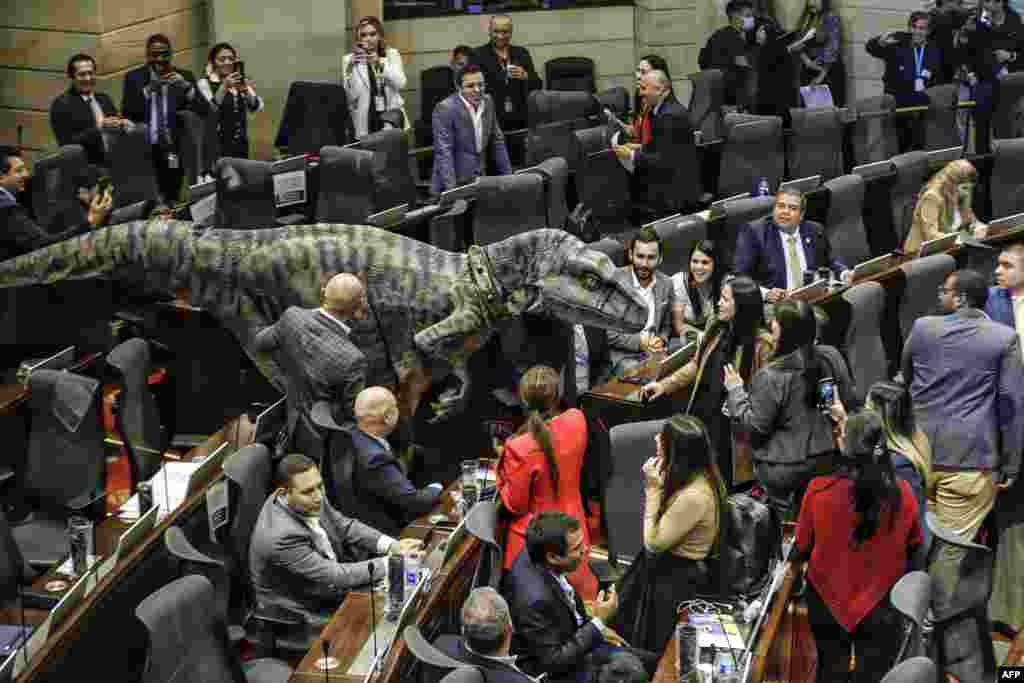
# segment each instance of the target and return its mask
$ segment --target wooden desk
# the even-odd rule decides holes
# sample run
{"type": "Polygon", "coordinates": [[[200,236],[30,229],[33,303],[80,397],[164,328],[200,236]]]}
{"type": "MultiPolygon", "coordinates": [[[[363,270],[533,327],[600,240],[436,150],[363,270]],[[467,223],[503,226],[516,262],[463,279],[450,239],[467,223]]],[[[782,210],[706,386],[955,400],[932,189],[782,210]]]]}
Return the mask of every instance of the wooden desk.
{"type": "MultiPolygon", "coordinates": [[[[145,648],[145,636],[134,618],[134,609],[145,597],[177,577],[177,569],[163,545],[164,531],[171,526],[206,528],[205,499],[206,487],[223,477],[223,472],[215,472],[200,490],[190,496],[156,526],[141,543],[118,562],[70,614],[65,622],[50,634],[40,650],[32,655],[27,666],[17,678],[18,683],[49,680],[67,680],[73,671],[84,673],[102,672],[109,680],[135,680],[138,674],[137,667],[145,648]]],[[[205,456],[227,440],[234,449],[251,442],[255,430],[246,417],[242,415],[189,453],[190,459],[205,456]]],[[[98,554],[110,554],[127,525],[115,517],[109,517],[96,528],[96,546],[98,554]]],[[[50,572],[32,586],[45,591],[45,581],[54,576],[50,572]]]]}

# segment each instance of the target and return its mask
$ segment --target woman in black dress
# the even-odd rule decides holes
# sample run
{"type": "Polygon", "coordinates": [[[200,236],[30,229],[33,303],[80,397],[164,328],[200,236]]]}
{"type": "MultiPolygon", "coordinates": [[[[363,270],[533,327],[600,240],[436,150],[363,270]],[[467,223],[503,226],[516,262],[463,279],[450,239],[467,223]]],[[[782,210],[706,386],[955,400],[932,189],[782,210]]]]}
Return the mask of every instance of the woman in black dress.
{"type": "Polygon", "coordinates": [[[220,157],[249,158],[249,142],[247,134],[247,121],[249,113],[261,111],[264,107],[264,102],[257,94],[252,84],[238,68],[237,51],[228,43],[219,43],[210,50],[205,77],[197,83],[199,91],[209,104],[211,112],[208,124],[214,126],[220,157]]]}

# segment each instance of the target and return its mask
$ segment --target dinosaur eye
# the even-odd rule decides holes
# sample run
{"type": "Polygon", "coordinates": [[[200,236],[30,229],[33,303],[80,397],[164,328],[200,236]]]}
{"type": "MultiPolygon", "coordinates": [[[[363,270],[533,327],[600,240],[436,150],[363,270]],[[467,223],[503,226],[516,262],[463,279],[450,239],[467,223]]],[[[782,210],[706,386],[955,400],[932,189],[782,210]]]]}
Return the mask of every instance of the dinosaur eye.
{"type": "Polygon", "coordinates": [[[581,284],[586,290],[593,291],[599,288],[600,283],[599,279],[596,275],[592,274],[585,274],[581,279],[581,284]]]}

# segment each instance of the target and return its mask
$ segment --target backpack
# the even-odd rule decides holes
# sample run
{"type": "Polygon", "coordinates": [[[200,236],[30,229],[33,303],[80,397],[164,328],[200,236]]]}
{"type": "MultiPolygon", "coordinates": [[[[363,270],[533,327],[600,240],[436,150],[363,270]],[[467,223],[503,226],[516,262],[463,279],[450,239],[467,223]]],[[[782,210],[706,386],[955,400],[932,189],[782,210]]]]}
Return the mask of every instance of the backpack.
{"type": "Polygon", "coordinates": [[[781,558],[781,530],[778,520],[767,505],[744,492],[736,492],[727,497],[720,519],[719,560],[720,594],[723,598],[736,595],[751,596],[761,591],[770,579],[774,561],[781,558]]]}

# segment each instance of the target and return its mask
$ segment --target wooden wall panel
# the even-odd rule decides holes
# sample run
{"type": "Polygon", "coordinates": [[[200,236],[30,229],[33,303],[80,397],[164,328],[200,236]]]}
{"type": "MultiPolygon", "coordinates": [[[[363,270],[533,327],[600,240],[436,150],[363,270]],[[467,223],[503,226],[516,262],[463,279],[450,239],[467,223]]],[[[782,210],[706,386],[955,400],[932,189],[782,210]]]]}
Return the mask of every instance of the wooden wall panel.
{"type": "Polygon", "coordinates": [[[101,74],[107,74],[140,65],[145,62],[145,41],[151,34],[162,33],[169,37],[175,50],[180,52],[208,42],[207,10],[205,4],[198,4],[165,16],[146,21],[124,28],[105,33],[100,37],[97,57],[101,74]]]}
{"type": "Polygon", "coordinates": [[[77,53],[84,53],[96,56],[99,36],[91,34],[4,28],[0,28],[0,66],[42,69],[64,72],[68,58],[77,53]]]}
{"type": "Polygon", "coordinates": [[[185,10],[199,4],[194,0],[96,0],[101,5],[101,34],[121,28],[143,23],[185,10]]]}
{"type": "Polygon", "coordinates": [[[100,14],[101,0],[49,0],[35,1],[19,1],[6,2],[0,22],[6,28],[42,29],[65,32],[102,33],[102,23],[100,14]]]}

